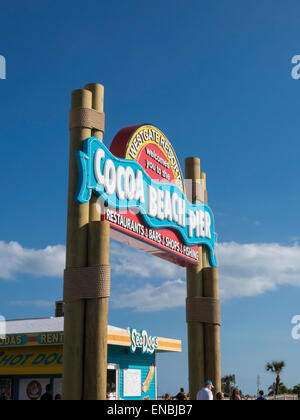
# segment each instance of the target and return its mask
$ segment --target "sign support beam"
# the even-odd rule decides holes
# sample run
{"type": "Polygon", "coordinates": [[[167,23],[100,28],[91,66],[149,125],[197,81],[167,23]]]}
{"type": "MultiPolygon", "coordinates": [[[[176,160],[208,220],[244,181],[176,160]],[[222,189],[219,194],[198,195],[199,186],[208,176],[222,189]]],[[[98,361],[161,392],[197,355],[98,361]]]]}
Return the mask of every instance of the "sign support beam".
{"type": "MultiPolygon", "coordinates": [[[[108,296],[86,300],[82,299],[70,302],[65,302],[65,333],[64,356],[63,385],[63,398],[67,400],[106,400],[107,364],[107,337],[108,315],[108,296]]],[[[90,123],[83,119],[81,124],[72,124],[70,128],[69,196],[68,207],[68,219],[66,269],[105,266],[107,272],[109,268],[109,251],[110,227],[108,222],[101,222],[101,216],[97,202],[97,198],[93,195],[88,204],[79,204],[74,199],[78,184],[78,172],[76,158],[76,152],[82,149],[83,141],[92,136],[96,137],[103,141],[103,130],[90,128],[90,123]]],[[[80,114],[83,110],[94,110],[101,114],[103,110],[103,97],[104,89],[102,85],[96,84],[85,85],[85,90],[77,90],[72,93],[72,99],[71,112],[80,114]]]]}
{"type": "MultiPolygon", "coordinates": [[[[84,370],[84,400],[105,400],[107,389],[107,338],[108,316],[108,297],[104,297],[87,300],[86,304],[85,321],[85,347],[84,370]]],[[[89,214],[88,262],[88,266],[94,266],[109,265],[109,254],[110,226],[108,222],[101,221],[100,206],[97,202],[97,197],[93,194],[90,201],[89,214]]],[[[104,93],[104,87],[99,84],[87,84],[84,89],[91,90],[93,97],[92,108],[99,112],[103,113],[104,93]]],[[[93,129],[92,135],[102,141],[103,139],[103,132],[99,130],[93,129]]]]}
{"type": "MultiPolygon", "coordinates": [[[[203,304],[207,301],[215,304],[207,306],[205,320],[199,315],[187,320],[188,328],[188,346],[189,368],[189,390],[191,399],[195,401],[198,391],[204,386],[205,380],[212,380],[215,387],[213,391],[214,395],[221,390],[220,336],[220,330],[218,288],[218,269],[214,267],[209,267],[206,247],[203,245],[199,247],[199,263],[197,267],[187,268],[187,306],[189,299],[198,298],[199,305],[203,304]]],[[[200,171],[200,160],[197,158],[187,158],[185,162],[185,174],[186,180],[191,183],[187,189],[187,193],[190,195],[189,199],[194,203],[201,201],[207,203],[206,174],[200,171]]],[[[201,313],[200,307],[196,311],[201,313]]],[[[191,313],[190,307],[187,313],[191,313]]]]}
{"type": "Polygon", "coordinates": [[[170,252],[175,249],[171,260],[179,265],[179,257],[193,263],[187,265],[187,312],[190,398],[194,399],[206,380],[213,380],[218,392],[221,386],[220,365],[220,340],[219,336],[220,316],[217,273],[216,262],[214,247],[216,238],[213,214],[207,205],[206,176],[200,170],[200,160],[194,157],[185,159],[185,179],[192,181],[187,190],[187,201],[183,189],[171,182],[183,180],[175,153],[163,134],[153,126],[131,126],[120,131],[114,139],[117,148],[127,146],[125,135],[132,135],[133,152],[140,144],[145,148],[141,163],[127,157],[117,159],[103,144],[104,120],[103,106],[104,88],[98,84],[87,84],[83,90],[73,90],[69,125],[70,131],[70,150],[66,265],[64,285],[65,317],[65,334],[63,380],[63,398],[70,400],[105,400],[107,383],[107,346],[108,304],[110,292],[110,277],[109,248],[111,223],[116,223],[113,211],[109,207],[105,216],[101,208],[103,201],[96,199],[100,196],[113,208],[117,209],[124,196],[129,203],[142,208],[141,215],[147,225],[141,219],[120,218],[120,226],[131,234],[138,234],[154,248],[170,252]],[[129,179],[132,179],[136,196],[131,196],[129,179]],[[109,168],[115,175],[115,182],[109,183],[109,168]],[[124,175],[124,192],[120,186],[120,177],[124,175]],[[160,181],[166,184],[166,179],[170,180],[168,185],[161,186],[160,181]],[[153,177],[162,174],[159,181],[153,177]],[[145,188],[149,195],[145,201],[145,188]],[[148,146],[152,140],[152,149],[148,146]],[[172,228],[179,231],[174,233],[172,228]],[[163,201],[163,214],[161,205],[163,201]]]}
{"type": "MultiPolygon", "coordinates": [[[[202,388],[205,381],[205,358],[204,335],[204,324],[199,322],[187,322],[188,335],[189,385],[190,399],[195,400],[198,391],[202,388]]],[[[193,203],[199,202],[201,186],[200,159],[198,158],[185,158],[185,179],[192,183],[187,190],[188,199],[193,203]]],[[[187,298],[202,297],[204,296],[202,272],[203,264],[203,247],[201,244],[198,248],[199,252],[199,262],[197,266],[187,268],[187,298]]]]}
{"type": "MultiPolygon", "coordinates": [[[[220,324],[214,323],[206,323],[204,329],[205,354],[206,370],[206,378],[212,381],[214,385],[213,393],[215,398],[217,393],[222,391],[221,386],[221,362],[220,339],[220,324]]],[[[218,268],[213,267],[209,267],[207,256],[207,250],[204,248],[203,257],[203,287],[205,297],[214,299],[219,302],[218,268]]],[[[208,205],[208,201],[206,185],[206,174],[201,171],[201,187],[204,192],[204,202],[208,205]]]]}
{"type": "MultiPolygon", "coordinates": [[[[82,149],[83,141],[91,135],[91,129],[84,127],[73,127],[70,131],[69,180],[68,205],[67,235],[66,254],[66,269],[82,267],[86,267],[88,262],[88,234],[89,212],[89,204],[79,204],[73,199],[78,186],[78,172],[76,158],[76,151],[82,149]]],[[[84,321],[85,303],[82,299],[77,301],[65,303],[64,312],[64,330],[65,334],[64,353],[63,380],[63,399],[68,400],[82,400],[83,383],[84,321]]],[[[76,90],[72,92],[71,109],[82,108],[91,108],[92,104],[92,95],[90,91],[86,90],[76,90]]]]}
{"type": "MultiPolygon", "coordinates": [[[[221,392],[221,371],[220,348],[220,325],[215,323],[216,324],[205,324],[205,349],[206,371],[207,379],[209,379],[213,382],[214,386],[213,392],[215,397],[218,392],[221,392]]],[[[218,269],[213,267],[208,268],[204,269],[203,277],[204,283],[204,294],[206,298],[212,298],[218,300],[219,295],[218,290],[218,269]]]]}

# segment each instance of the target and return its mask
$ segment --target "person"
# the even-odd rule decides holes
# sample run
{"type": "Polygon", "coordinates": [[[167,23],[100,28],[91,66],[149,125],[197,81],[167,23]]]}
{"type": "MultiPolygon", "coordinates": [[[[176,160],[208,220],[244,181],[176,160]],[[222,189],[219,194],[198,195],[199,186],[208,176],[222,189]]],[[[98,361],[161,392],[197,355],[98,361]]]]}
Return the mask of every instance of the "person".
{"type": "Polygon", "coordinates": [[[233,389],[232,398],[231,396],[230,400],[241,400],[241,397],[239,392],[237,388],[235,388],[233,389]]]}
{"type": "Polygon", "coordinates": [[[216,400],[225,400],[224,395],[222,392],[218,392],[216,395],[216,400]]]}
{"type": "Polygon", "coordinates": [[[176,395],[175,399],[180,400],[187,400],[187,396],[185,392],[184,393],[184,388],[180,388],[180,392],[176,395]]]}
{"type": "Polygon", "coordinates": [[[55,396],[55,400],[62,400],[61,394],[56,394],[55,396]]]}
{"type": "Polygon", "coordinates": [[[166,393],[164,399],[167,400],[172,400],[171,395],[168,393],[166,393]]]}
{"type": "Polygon", "coordinates": [[[267,400],[267,399],[264,395],[264,391],[260,390],[262,391],[259,391],[259,398],[258,396],[257,400],[267,400]]]}
{"type": "Polygon", "coordinates": [[[197,400],[213,400],[213,395],[212,390],[214,387],[211,381],[209,380],[208,379],[205,383],[205,385],[197,394],[197,400]]]}
{"type": "Polygon", "coordinates": [[[44,393],[40,399],[42,401],[52,401],[53,399],[52,392],[52,388],[51,384],[47,384],[46,387],[46,393],[44,393]]]}

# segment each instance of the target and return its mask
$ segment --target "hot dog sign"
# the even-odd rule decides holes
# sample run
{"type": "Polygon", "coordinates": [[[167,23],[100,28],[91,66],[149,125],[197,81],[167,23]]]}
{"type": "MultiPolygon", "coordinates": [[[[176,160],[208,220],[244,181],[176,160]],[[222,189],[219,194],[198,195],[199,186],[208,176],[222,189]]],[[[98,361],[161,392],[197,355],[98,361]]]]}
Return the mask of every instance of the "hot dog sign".
{"type": "Polygon", "coordinates": [[[124,241],[123,235],[133,239],[129,244],[183,266],[198,263],[198,244],[207,246],[210,265],[216,267],[215,245],[216,237],[213,214],[209,206],[204,203],[193,204],[189,202],[184,193],[181,170],[174,151],[164,135],[156,128],[152,126],[139,126],[137,127],[128,127],[123,137],[118,134],[113,142],[110,150],[99,140],[95,136],[84,141],[83,150],[77,152],[77,160],[79,171],[79,185],[75,198],[78,203],[88,203],[93,193],[100,197],[105,209],[103,216],[117,233],[113,238],[124,241]],[[124,154],[120,152],[120,145],[124,144],[124,136],[127,141],[124,154]],[[114,155],[112,149],[119,155],[126,156],[121,158],[114,155]]]}

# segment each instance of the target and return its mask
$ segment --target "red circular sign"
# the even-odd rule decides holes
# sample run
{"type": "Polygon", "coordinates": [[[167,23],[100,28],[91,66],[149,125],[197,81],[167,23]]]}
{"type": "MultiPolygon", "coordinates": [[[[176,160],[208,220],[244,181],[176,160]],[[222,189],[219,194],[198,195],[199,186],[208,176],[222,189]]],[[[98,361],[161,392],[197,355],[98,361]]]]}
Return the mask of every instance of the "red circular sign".
{"type": "MultiPolygon", "coordinates": [[[[138,125],[126,127],[120,130],[114,138],[110,148],[111,153],[117,157],[127,159],[131,159],[137,161],[153,181],[161,182],[174,183],[183,191],[183,178],[180,166],[174,150],[171,144],[163,133],[157,128],[148,124],[146,125],[138,125]]],[[[136,247],[147,252],[165,259],[178,265],[185,266],[198,263],[198,246],[188,247],[182,241],[177,232],[171,229],[152,229],[145,225],[140,215],[134,213],[129,210],[120,216],[117,210],[108,210],[106,214],[106,219],[110,222],[112,229],[112,237],[116,239],[136,247]]]]}
{"type": "Polygon", "coordinates": [[[183,190],[183,177],[179,162],[172,146],[168,139],[159,129],[151,125],[136,125],[123,128],[116,135],[111,145],[110,150],[117,157],[134,160],[138,162],[152,179],[161,182],[171,182],[175,183],[183,190]]]}

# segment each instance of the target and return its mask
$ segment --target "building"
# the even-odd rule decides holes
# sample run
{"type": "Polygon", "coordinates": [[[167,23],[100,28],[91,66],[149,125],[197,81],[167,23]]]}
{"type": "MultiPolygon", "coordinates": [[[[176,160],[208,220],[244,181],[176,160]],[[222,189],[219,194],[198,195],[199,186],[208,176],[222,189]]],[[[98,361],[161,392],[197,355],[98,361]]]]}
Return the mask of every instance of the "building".
{"type": "MultiPolygon", "coordinates": [[[[51,383],[54,396],[62,393],[63,353],[64,333],[64,317],[55,317],[52,318],[13,320],[6,322],[6,339],[0,339],[0,399],[27,400],[38,400],[45,391],[47,384],[51,383]]],[[[135,400],[148,399],[153,400],[157,398],[157,378],[156,355],[161,352],[181,352],[181,341],[172,339],[157,337],[150,337],[145,330],[139,332],[133,329],[124,329],[108,326],[108,355],[107,378],[107,392],[110,399],[135,400]]]]}

